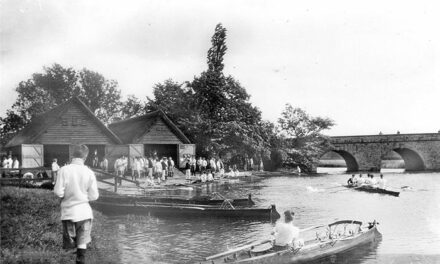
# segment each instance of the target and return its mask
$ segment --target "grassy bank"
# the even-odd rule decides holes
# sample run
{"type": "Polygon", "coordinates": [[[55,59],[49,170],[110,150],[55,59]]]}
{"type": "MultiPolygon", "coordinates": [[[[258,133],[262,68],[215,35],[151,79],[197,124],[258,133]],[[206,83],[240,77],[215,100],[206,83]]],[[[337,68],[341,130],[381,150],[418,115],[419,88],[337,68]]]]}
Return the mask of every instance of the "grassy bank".
{"type": "MultiPolygon", "coordinates": [[[[1,263],[75,263],[75,254],[71,252],[65,252],[62,248],[62,230],[60,218],[60,212],[59,199],[55,197],[51,191],[40,189],[28,189],[13,187],[0,187],[1,207],[1,263]]],[[[94,211],[94,218],[92,233],[92,240],[87,253],[87,257],[90,263],[117,263],[117,251],[114,243],[114,239],[108,236],[108,232],[103,232],[105,217],[98,212],[94,211]]]]}

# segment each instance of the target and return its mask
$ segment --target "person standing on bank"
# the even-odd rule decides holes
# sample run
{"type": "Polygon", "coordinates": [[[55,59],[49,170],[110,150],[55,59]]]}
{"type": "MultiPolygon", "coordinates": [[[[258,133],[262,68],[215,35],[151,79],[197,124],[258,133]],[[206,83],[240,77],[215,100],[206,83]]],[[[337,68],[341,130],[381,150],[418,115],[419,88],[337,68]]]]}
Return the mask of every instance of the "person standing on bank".
{"type": "Polygon", "coordinates": [[[55,195],[61,198],[61,218],[63,229],[63,249],[77,248],[76,264],[81,264],[85,263],[85,256],[87,245],[91,240],[91,233],[93,213],[88,201],[98,200],[99,194],[96,179],[94,172],[83,164],[86,159],[89,151],[86,145],[73,145],[73,157],[72,162],[68,165],[64,166],[58,171],[58,175],[54,190],[55,195]]]}
{"type": "Polygon", "coordinates": [[[58,159],[54,158],[52,163],[51,166],[52,181],[54,185],[56,183],[57,175],[58,171],[60,168],[57,162],[57,160],[58,159]]]}

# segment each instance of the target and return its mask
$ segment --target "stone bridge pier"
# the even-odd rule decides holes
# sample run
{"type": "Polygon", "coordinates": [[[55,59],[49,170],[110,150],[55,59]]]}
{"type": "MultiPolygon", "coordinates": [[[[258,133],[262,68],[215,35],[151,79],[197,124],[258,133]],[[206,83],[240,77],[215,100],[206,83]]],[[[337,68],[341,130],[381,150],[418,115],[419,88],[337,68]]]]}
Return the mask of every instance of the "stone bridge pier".
{"type": "Polygon", "coordinates": [[[440,133],[432,133],[428,134],[404,134],[382,135],[353,136],[333,137],[330,139],[333,147],[325,152],[334,151],[343,157],[347,165],[347,171],[353,172],[356,171],[380,171],[383,158],[391,151],[395,151],[401,156],[405,163],[405,167],[406,171],[440,170],[440,133]]]}

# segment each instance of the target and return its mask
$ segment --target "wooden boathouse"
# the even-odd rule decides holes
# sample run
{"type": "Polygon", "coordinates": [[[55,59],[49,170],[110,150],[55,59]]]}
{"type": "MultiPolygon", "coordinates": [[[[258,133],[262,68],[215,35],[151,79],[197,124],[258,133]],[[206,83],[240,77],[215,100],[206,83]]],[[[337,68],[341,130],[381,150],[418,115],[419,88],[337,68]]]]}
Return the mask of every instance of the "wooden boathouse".
{"type": "MultiPolygon", "coordinates": [[[[113,123],[109,125],[110,130],[116,134],[128,148],[128,150],[122,150],[129,153],[129,157],[140,156],[156,156],[160,158],[165,157],[171,157],[180,167],[184,167],[186,158],[195,155],[195,147],[179,128],[161,111],[159,110],[144,115],[113,123]]],[[[118,153],[125,146],[113,146],[114,150],[109,147],[108,156],[113,156],[112,152],[118,153]]]]}
{"type": "MultiPolygon", "coordinates": [[[[22,167],[49,167],[53,159],[57,157],[59,166],[69,163],[71,156],[71,145],[80,143],[88,146],[90,152],[97,151],[98,156],[104,156],[106,145],[122,144],[122,141],[97,118],[93,113],[80,99],[75,97],[56,107],[33,118],[30,123],[26,126],[14,137],[6,144],[5,148],[9,151],[11,151],[13,156],[17,156],[22,167]]],[[[90,165],[92,153],[90,153],[86,163],[90,165]]]]}
{"type": "Polygon", "coordinates": [[[53,159],[57,157],[59,166],[69,163],[72,156],[71,148],[72,144],[86,144],[89,148],[90,153],[86,164],[91,166],[95,151],[100,161],[105,157],[109,160],[109,170],[113,168],[115,159],[123,155],[129,157],[129,161],[136,156],[147,156],[154,151],[160,157],[164,156],[171,157],[176,161],[183,160],[189,155],[195,155],[195,147],[189,140],[171,121],[163,112],[157,111],[138,117],[114,123],[107,128],[79,98],[75,97],[48,111],[37,116],[5,145],[5,149],[10,152],[19,159],[22,168],[50,167],[53,159]]]}

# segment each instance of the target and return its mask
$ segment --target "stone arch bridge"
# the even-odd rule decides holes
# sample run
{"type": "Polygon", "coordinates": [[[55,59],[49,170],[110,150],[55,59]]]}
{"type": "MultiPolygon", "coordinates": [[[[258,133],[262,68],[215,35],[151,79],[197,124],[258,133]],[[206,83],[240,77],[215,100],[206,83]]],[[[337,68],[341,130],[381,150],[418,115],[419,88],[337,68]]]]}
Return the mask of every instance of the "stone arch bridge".
{"type": "Polygon", "coordinates": [[[399,134],[377,135],[351,136],[343,136],[331,137],[331,142],[334,148],[327,150],[324,154],[330,151],[334,151],[343,157],[347,165],[347,171],[379,171],[381,167],[381,162],[384,156],[393,150],[401,156],[405,163],[406,172],[407,171],[440,170],[440,133],[425,133],[421,134],[399,134]]]}

